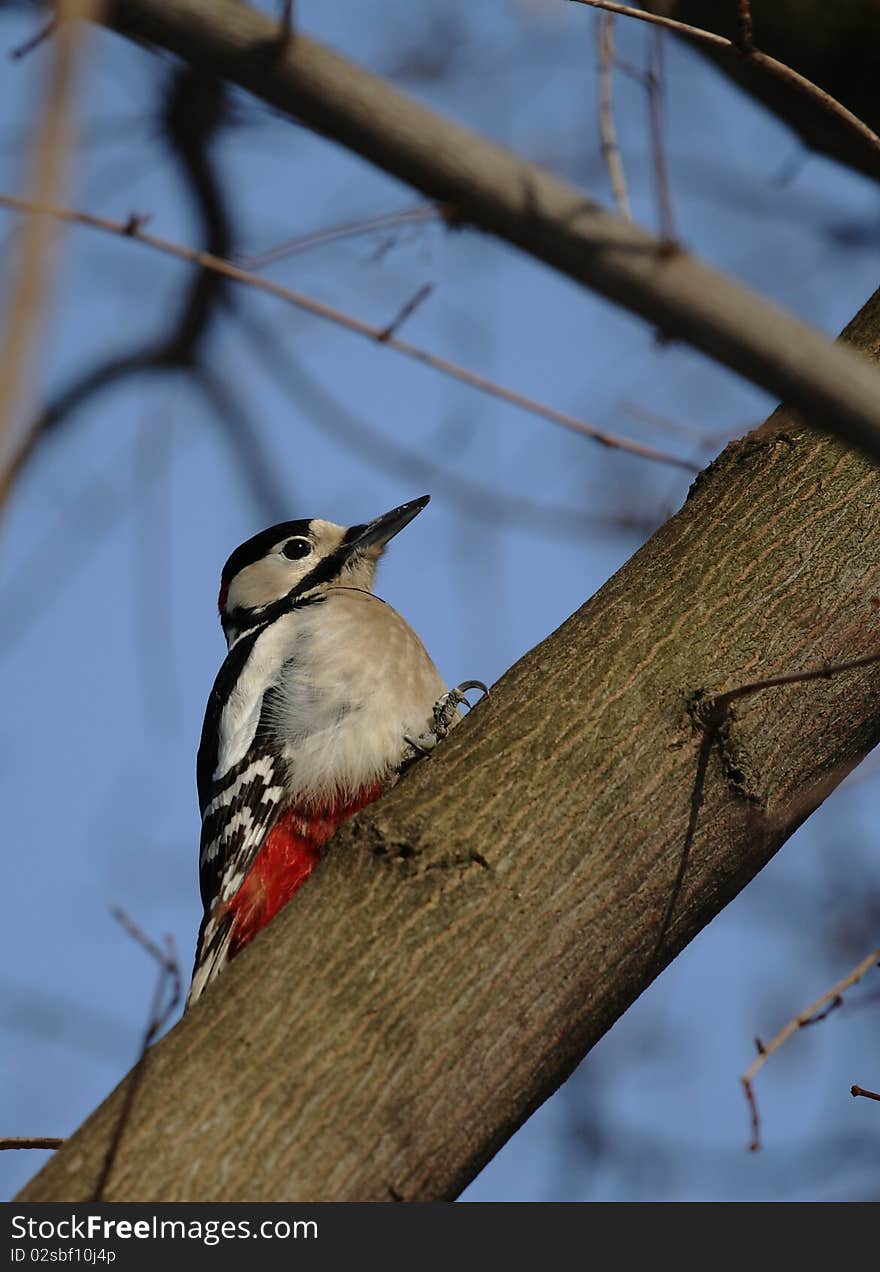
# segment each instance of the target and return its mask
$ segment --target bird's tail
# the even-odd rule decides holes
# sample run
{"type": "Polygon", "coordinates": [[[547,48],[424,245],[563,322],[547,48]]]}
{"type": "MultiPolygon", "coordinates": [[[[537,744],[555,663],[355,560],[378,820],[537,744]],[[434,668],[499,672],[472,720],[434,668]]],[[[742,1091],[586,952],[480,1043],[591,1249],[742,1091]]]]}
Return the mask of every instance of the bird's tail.
{"type": "Polygon", "coordinates": [[[206,915],[202,922],[199,933],[191,983],[184,1010],[188,1010],[199,997],[207,985],[221,972],[230,960],[230,949],[233,933],[233,915],[227,913],[221,918],[211,915],[206,915]]]}

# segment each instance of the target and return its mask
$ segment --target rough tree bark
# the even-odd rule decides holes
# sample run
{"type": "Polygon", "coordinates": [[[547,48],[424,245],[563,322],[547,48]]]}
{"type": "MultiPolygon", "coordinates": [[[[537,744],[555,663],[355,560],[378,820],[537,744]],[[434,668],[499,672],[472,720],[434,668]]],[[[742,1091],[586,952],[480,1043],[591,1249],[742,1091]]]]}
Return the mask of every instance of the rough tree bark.
{"type": "MultiPolygon", "coordinates": [[[[781,407],[761,430],[730,446],[696,483],[685,506],[572,619],[512,668],[439,753],[341,832],[302,894],[238,959],[152,1054],[106,1193],[108,1200],[427,1200],[452,1198],[665,965],[750,879],[812,810],[880,738],[880,669],[878,665],[814,683],[767,691],[741,703],[697,782],[706,746],[689,708],[699,691],[720,691],[757,677],[866,655],[880,646],[880,475],[862,456],[806,428],[795,414],[781,407]],[[664,936],[664,916],[689,840],[687,870],[664,936]]],[[[89,1198],[118,1118],[124,1082],[20,1195],[21,1201],[89,1198]]],[[[880,357],[880,291],[847,330],[850,341],[880,357]]]]}
{"type": "MultiPolygon", "coordinates": [[[[761,0],[753,4],[754,38],[756,46],[785,62],[827,91],[873,128],[880,132],[880,97],[877,92],[877,50],[880,43],[880,7],[872,0],[761,0]]],[[[851,131],[799,92],[748,63],[748,57],[736,57],[698,44],[694,45],[722,71],[792,127],[806,145],[875,178],[880,177],[880,160],[851,131]]],[[[737,39],[737,0],[640,0],[643,8],[737,39]]]]}

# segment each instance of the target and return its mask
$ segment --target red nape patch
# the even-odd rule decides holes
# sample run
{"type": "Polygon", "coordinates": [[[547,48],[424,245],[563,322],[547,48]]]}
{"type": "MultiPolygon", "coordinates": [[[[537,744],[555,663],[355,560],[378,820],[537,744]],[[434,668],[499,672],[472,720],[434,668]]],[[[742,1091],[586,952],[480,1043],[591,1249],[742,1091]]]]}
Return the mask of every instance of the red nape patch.
{"type": "Polygon", "coordinates": [[[228,593],[228,582],[222,580],[218,598],[218,610],[222,618],[225,610],[228,593]]]}
{"type": "Polygon", "coordinates": [[[240,889],[224,908],[234,915],[228,957],[232,958],[282,909],[307,879],[320,858],[323,847],[342,823],[382,794],[382,783],[363,790],[351,801],[333,805],[325,805],[305,812],[293,806],[281,815],[269,833],[240,889]]]}

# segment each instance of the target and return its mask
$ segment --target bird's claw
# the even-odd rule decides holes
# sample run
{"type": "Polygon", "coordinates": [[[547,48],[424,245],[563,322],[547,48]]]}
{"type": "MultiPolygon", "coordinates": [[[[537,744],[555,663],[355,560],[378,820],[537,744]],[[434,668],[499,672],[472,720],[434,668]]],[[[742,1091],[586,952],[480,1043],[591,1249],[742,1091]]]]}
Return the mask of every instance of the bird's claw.
{"type": "Polygon", "coordinates": [[[467,691],[479,688],[482,696],[489,697],[489,689],[483,682],[476,680],[468,680],[440,695],[433,708],[433,727],[416,738],[404,734],[404,739],[414,752],[412,759],[431,754],[438,744],[445,739],[456,718],[459,707],[464,706],[471,710],[471,704],[466,696],[467,691]]]}

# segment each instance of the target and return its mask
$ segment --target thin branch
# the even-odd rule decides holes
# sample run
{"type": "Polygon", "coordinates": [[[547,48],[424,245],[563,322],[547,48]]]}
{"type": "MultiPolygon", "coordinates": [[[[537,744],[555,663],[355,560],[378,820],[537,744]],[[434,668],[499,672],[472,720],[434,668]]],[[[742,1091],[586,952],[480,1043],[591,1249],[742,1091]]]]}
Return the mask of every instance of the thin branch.
{"type": "Polygon", "coordinates": [[[827,663],[818,668],[771,677],[742,685],[706,700],[703,710],[712,713],[718,712],[720,718],[724,717],[730,704],[739,699],[757,694],[771,688],[802,683],[831,678],[842,673],[870,666],[880,662],[880,651],[848,661],[839,663],[827,663]]]}
{"type": "Polygon", "coordinates": [[[15,1150],[53,1150],[58,1148],[65,1142],[63,1138],[55,1137],[0,1137],[0,1151],[15,1150]]]}
{"type": "MultiPolygon", "coordinates": [[[[756,694],[770,688],[827,679],[854,670],[880,663],[880,651],[859,658],[802,672],[789,673],[745,684],[721,694],[706,696],[700,691],[692,697],[687,710],[694,721],[703,731],[695,780],[691,796],[691,811],[676,875],[654,947],[650,966],[657,961],[682,889],[699,814],[709,759],[713,746],[717,743],[724,749],[725,731],[731,720],[730,705],[733,701],[756,694]]],[[[849,766],[836,766],[827,774],[823,782],[814,785],[800,797],[806,812],[833,790],[849,766]]],[[[753,1120],[753,1126],[757,1125],[757,1107],[750,1084],[746,1082],[746,1093],[753,1120]]],[[[763,1045],[758,1041],[759,1054],[764,1055],[763,1045]]],[[[815,1020],[803,1020],[801,1024],[815,1023],[815,1020]]],[[[834,1002],[828,1011],[835,1009],[839,1004],[834,1002]]],[[[787,816],[791,816],[792,809],[789,805],[787,816]]]]}
{"type": "MultiPolygon", "coordinates": [[[[662,520],[663,512],[655,509],[642,513],[638,508],[615,511],[539,502],[519,493],[508,493],[494,486],[490,476],[484,483],[441,465],[424,445],[405,446],[395,435],[385,434],[349,409],[319,378],[310,373],[281,340],[273,325],[252,313],[234,315],[253,352],[285,395],[299,404],[303,421],[359,456],[367,464],[386,475],[394,473],[407,482],[433,489],[466,516],[497,528],[500,524],[529,525],[531,533],[553,539],[566,536],[581,542],[585,533],[634,533],[646,539],[662,520]]],[[[0,594],[0,615],[4,595],[0,594]]]]}
{"type": "Polygon", "coordinates": [[[753,25],[750,0],[738,0],[738,12],[737,19],[738,23],[737,46],[743,55],[751,55],[754,51],[753,25]]]}
{"type": "Polygon", "coordinates": [[[435,283],[428,283],[421,286],[414,294],[400,309],[391,321],[381,332],[379,338],[380,342],[386,343],[394,337],[405,323],[434,291],[435,283]]]}
{"type": "Polygon", "coordinates": [[[421,224],[442,219],[442,209],[432,203],[428,203],[377,216],[350,221],[297,235],[259,253],[237,257],[237,263],[249,271],[258,271],[291,255],[333,242],[392,229],[410,224],[421,224]]]}
{"type": "MultiPolygon", "coordinates": [[[[158,334],[145,341],[139,338],[130,349],[108,355],[102,353],[96,364],[79,372],[32,420],[10,464],[0,477],[0,503],[8,495],[11,485],[44,436],[57,428],[92,397],[130,377],[146,372],[163,373],[176,369],[191,370],[196,365],[211,323],[225,294],[226,280],[216,273],[201,271],[193,272],[176,313],[164,322],[158,334]]],[[[163,136],[183,169],[187,188],[196,205],[207,250],[225,258],[232,253],[233,236],[225,199],[211,156],[211,142],[227,118],[227,96],[221,82],[208,73],[185,66],[167,83],[162,112],[163,136]]],[[[126,228],[143,225],[143,219],[131,219],[126,228]]]]}
{"type": "Polygon", "coordinates": [[[652,161],[654,172],[655,196],[657,200],[659,231],[662,242],[671,247],[677,242],[674,219],[665,135],[665,76],[664,33],[658,30],[654,32],[650,45],[650,60],[646,80],[652,161]]]}
{"type": "Polygon", "coordinates": [[[58,28],[61,16],[56,12],[37,29],[36,33],[11,50],[9,55],[12,60],[19,60],[27,56],[43,43],[54,35],[58,28]]]}
{"type": "Polygon", "coordinates": [[[308,128],[344,146],[444,207],[449,224],[467,225],[495,235],[654,325],[666,339],[683,340],[803,412],[810,425],[833,433],[874,456],[880,456],[880,395],[877,369],[860,357],[683,250],[673,253],[657,237],[602,209],[578,188],[436,113],[381,78],[300,33],[282,49],[277,44],[277,22],[233,0],[117,0],[109,21],[131,39],[143,39],[212,70],[308,128]]]}
{"type": "Polygon", "coordinates": [[[617,141],[612,98],[612,72],[614,57],[614,14],[601,14],[596,29],[598,57],[598,117],[600,136],[601,152],[608,174],[614,199],[620,213],[624,218],[631,221],[632,216],[624,170],[617,141]]]}
{"type": "Polygon", "coordinates": [[[853,1085],[851,1088],[851,1095],[855,1097],[865,1097],[876,1101],[880,1101],[880,1093],[874,1092],[863,1088],[857,1085],[853,1085]]]}
{"type": "Polygon", "coordinates": [[[118,906],[112,910],[113,916],[131,938],[139,944],[158,965],[159,971],[146,1027],[143,1035],[139,1056],[128,1077],[125,1094],[91,1199],[96,1202],[103,1200],[104,1193],[118,1153],[124,1131],[132,1111],[136,1094],[144,1076],[149,1049],[178,1007],[182,996],[182,979],[171,936],[166,937],[166,950],[160,949],[118,906]]]}
{"type": "Polygon", "coordinates": [[[741,24],[738,42],[713,32],[667,17],[608,0],[570,0],[576,3],[637,19],[666,29],[704,44],[728,50],[795,88],[856,133],[874,151],[880,154],[880,137],[862,120],[827,92],[788,65],[745,42],[745,38],[751,39],[751,24],[741,24]]]}
{"type": "Polygon", "coordinates": [[[285,40],[289,39],[294,35],[295,13],[295,0],[281,0],[280,37],[285,40]]]}
{"type": "Polygon", "coordinates": [[[639,402],[627,399],[620,403],[621,408],[631,417],[656,430],[669,435],[685,437],[702,449],[744,434],[756,426],[754,422],[735,424],[731,424],[722,429],[706,429],[677,420],[639,402]]]}
{"type": "MultiPolygon", "coordinates": [[[[801,1029],[819,1022],[843,1003],[843,994],[861,980],[875,965],[880,966],[880,947],[865,957],[855,968],[791,1020],[766,1045],[756,1038],[758,1054],[750,1067],[740,1076],[749,1109],[751,1129],[750,1151],[758,1151],[761,1146],[761,1127],[760,1116],[754,1091],[754,1080],[771,1056],[782,1047],[787,1040],[801,1029]]],[[[852,1088],[852,1094],[861,1093],[861,1089],[852,1088]]]]}
{"type": "MultiPolygon", "coordinates": [[[[279,298],[310,314],[392,349],[409,358],[505,402],[585,436],[606,447],[696,473],[700,467],[690,460],[599,429],[575,417],[539,402],[394,336],[383,337],[384,328],[357,319],[329,305],[243,269],[230,261],[207,252],[186,247],[144,231],[143,218],[133,217],[121,222],[70,209],[44,206],[3,193],[0,197],[0,206],[23,213],[53,217],[68,223],[90,227],[131,239],[160,252],[279,298]]],[[[26,451],[19,450],[6,473],[0,477],[0,503],[31,450],[26,438],[26,451]]]]}

